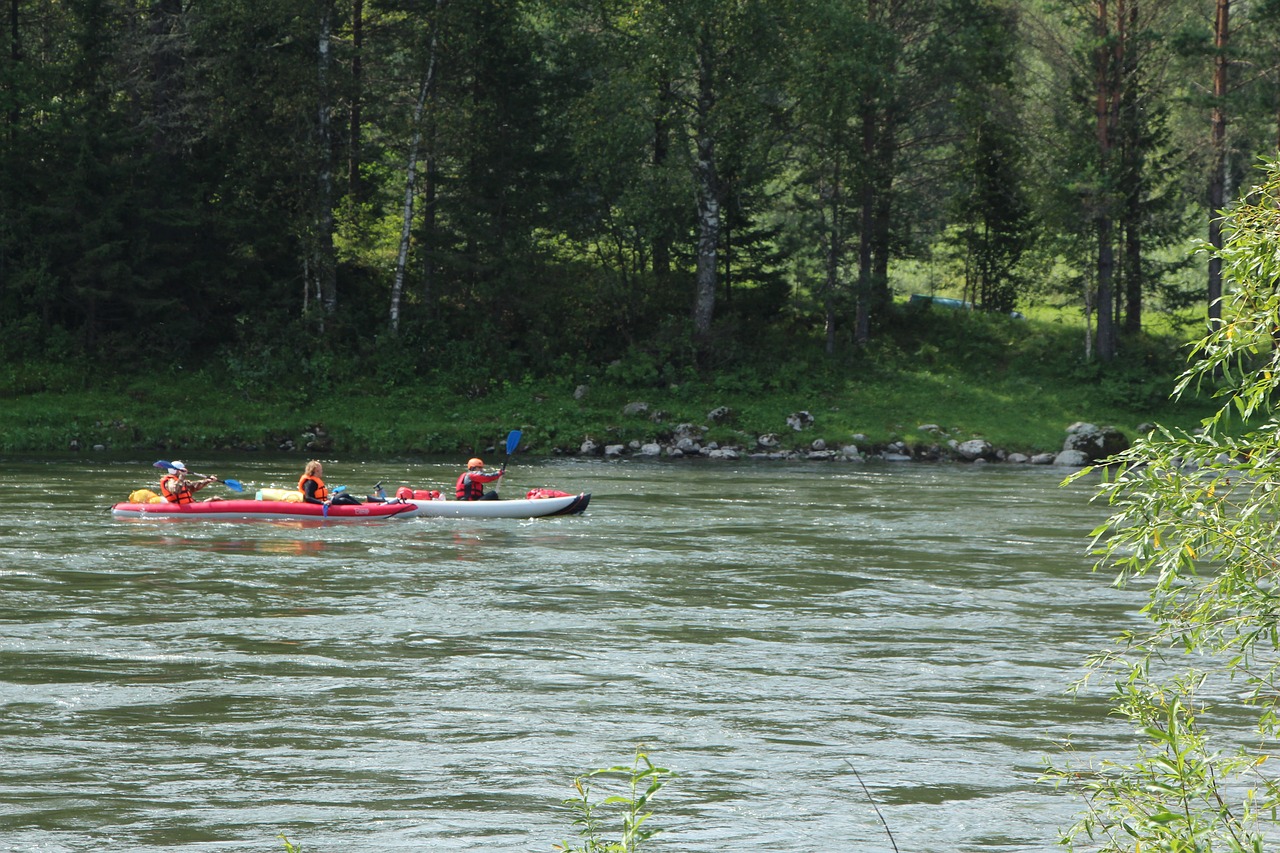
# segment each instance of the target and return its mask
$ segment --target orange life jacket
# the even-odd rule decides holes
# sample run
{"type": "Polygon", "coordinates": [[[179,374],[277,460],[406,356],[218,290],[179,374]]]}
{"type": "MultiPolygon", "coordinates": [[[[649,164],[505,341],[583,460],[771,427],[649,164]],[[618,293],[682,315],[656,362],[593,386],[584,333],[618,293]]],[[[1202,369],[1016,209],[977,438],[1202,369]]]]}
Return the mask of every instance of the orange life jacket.
{"type": "Polygon", "coordinates": [[[305,483],[309,480],[315,483],[315,487],[314,498],[324,501],[328,495],[326,487],[323,481],[317,477],[309,475],[303,475],[298,482],[298,490],[306,497],[305,483]]]}
{"type": "Polygon", "coordinates": [[[460,500],[475,500],[479,498],[483,491],[483,486],[472,478],[468,472],[459,476],[456,485],[456,497],[460,500]]]}
{"type": "Polygon", "coordinates": [[[472,471],[468,470],[459,476],[456,485],[456,497],[460,500],[481,500],[484,494],[484,484],[500,479],[500,474],[485,474],[482,470],[472,471]]]}
{"type": "Polygon", "coordinates": [[[192,490],[185,484],[181,483],[177,475],[167,474],[160,478],[161,493],[166,501],[181,504],[189,504],[194,502],[192,490]]]}

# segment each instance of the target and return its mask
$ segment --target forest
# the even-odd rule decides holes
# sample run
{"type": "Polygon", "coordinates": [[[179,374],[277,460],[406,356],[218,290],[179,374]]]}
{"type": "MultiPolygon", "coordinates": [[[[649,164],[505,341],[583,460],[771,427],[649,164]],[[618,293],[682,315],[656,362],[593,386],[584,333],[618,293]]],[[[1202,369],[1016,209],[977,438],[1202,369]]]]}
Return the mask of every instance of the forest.
{"type": "Polygon", "coordinates": [[[668,0],[8,0],[0,56],[0,345],[6,392],[34,391],[21,366],[34,358],[77,363],[90,375],[217,367],[240,389],[283,377],[376,375],[389,384],[439,372],[480,388],[497,375],[553,375],[568,365],[621,363],[660,383],[664,364],[708,370],[805,345],[833,355],[862,351],[911,319],[902,309],[911,293],[953,296],[989,313],[1048,306],[1083,319],[1079,359],[1120,364],[1156,318],[1215,318],[1223,285],[1218,260],[1198,258],[1188,247],[1222,245],[1217,213],[1229,208],[1280,136],[1280,0],[668,0]]]}

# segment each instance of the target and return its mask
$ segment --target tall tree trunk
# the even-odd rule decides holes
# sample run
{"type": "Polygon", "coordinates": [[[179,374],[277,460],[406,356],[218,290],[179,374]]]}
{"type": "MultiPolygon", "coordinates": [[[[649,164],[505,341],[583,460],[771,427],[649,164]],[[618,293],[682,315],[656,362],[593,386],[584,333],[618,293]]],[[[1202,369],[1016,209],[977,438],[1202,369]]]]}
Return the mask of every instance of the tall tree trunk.
{"type": "Polygon", "coordinates": [[[829,215],[828,242],[825,260],[824,302],[825,322],[825,350],[828,355],[834,354],[836,325],[836,303],[835,298],[839,283],[839,269],[844,253],[844,249],[841,182],[842,168],[837,159],[837,164],[833,165],[831,178],[832,184],[828,193],[829,199],[829,215]]]}
{"type": "MultiPolygon", "coordinates": [[[[859,118],[861,125],[861,183],[858,194],[860,211],[858,271],[856,289],[854,339],[859,346],[865,346],[871,338],[871,319],[876,310],[876,280],[877,248],[882,230],[888,223],[877,223],[877,216],[885,210],[884,201],[878,194],[885,189],[880,183],[888,178],[879,173],[882,151],[885,110],[879,102],[882,93],[869,91],[863,94],[863,101],[859,109],[859,118]]],[[[890,25],[894,10],[892,4],[886,5],[880,0],[867,0],[865,13],[868,22],[877,25],[890,25]]],[[[883,73],[892,74],[892,69],[885,68],[883,73]]]]}
{"type": "Polygon", "coordinates": [[[874,221],[877,204],[872,164],[875,160],[877,115],[874,105],[868,102],[863,106],[861,118],[862,128],[862,160],[864,165],[859,194],[859,250],[856,292],[854,337],[857,344],[864,347],[870,340],[870,323],[873,282],[873,253],[875,225],[874,221]]]}
{"type": "Polygon", "coordinates": [[[421,295],[424,306],[431,305],[431,295],[435,292],[436,252],[433,248],[436,244],[437,230],[437,201],[439,178],[436,155],[436,126],[434,116],[429,116],[425,134],[427,151],[424,171],[423,212],[423,231],[426,245],[422,255],[422,282],[421,295]]]}
{"type": "Polygon", "coordinates": [[[1091,361],[1093,356],[1094,340],[1094,330],[1092,321],[1095,295],[1087,281],[1083,286],[1083,290],[1085,329],[1085,341],[1084,356],[1086,361],[1091,361]]]}
{"type": "Polygon", "coordinates": [[[725,214],[722,220],[721,238],[723,262],[720,277],[723,283],[723,303],[727,306],[732,306],[733,290],[733,248],[734,222],[730,207],[729,212],[725,214]]]}
{"type": "Polygon", "coordinates": [[[880,129],[876,135],[876,166],[874,175],[876,182],[876,197],[872,227],[872,260],[870,286],[871,300],[870,307],[873,316],[883,314],[891,299],[888,283],[888,264],[891,251],[890,242],[892,220],[894,159],[897,130],[890,110],[885,112],[880,129]]]}
{"type": "Polygon", "coordinates": [[[421,124],[425,105],[432,90],[436,65],[438,41],[438,18],[442,0],[436,0],[436,13],[433,18],[427,69],[421,84],[413,115],[413,131],[407,160],[406,175],[406,184],[402,212],[402,225],[399,248],[390,304],[389,321],[393,335],[399,332],[402,295],[412,227],[417,164],[422,135],[421,124]]]}
{"type": "Polygon", "coordinates": [[[334,239],[333,182],[331,133],[331,115],[332,111],[330,77],[332,59],[331,44],[332,0],[320,0],[320,14],[317,59],[318,89],[317,122],[317,161],[312,273],[324,315],[332,315],[336,310],[337,299],[334,239]]]}
{"type": "MultiPolygon", "coordinates": [[[[11,62],[11,81],[8,86],[0,90],[0,94],[8,97],[10,107],[6,114],[6,126],[4,132],[5,146],[0,147],[0,187],[0,246],[12,245],[12,229],[14,225],[10,218],[15,207],[14,200],[17,194],[11,195],[7,158],[14,155],[17,144],[21,114],[15,81],[23,55],[21,37],[19,9],[20,0],[11,0],[9,15],[9,58],[11,62]]],[[[6,296],[7,283],[12,277],[9,273],[9,250],[0,248],[0,301],[6,296]]]]}
{"type": "Polygon", "coordinates": [[[363,53],[364,29],[363,12],[364,0],[353,0],[352,11],[352,91],[349,122],[348,189],[351,199],[358,203],[365,200],[364,184],[361,173],[362,147],[363,53]]]}
{"type": "Polygon", "coordinates": [[[1097,355],[1103,361],[1109,361],[1115,356],[1115,342],[1113,308],[1114,301],[1113,288],[1114,261],[1113,232],[1113,222],[1110,216],[1101,216],[1097,223],[1097,237],[1098,247],[1097,270],[1098,282],[1096,299],[1097,317],[1097,355]]]}
{"type": "MultiPolygon", "coordinates": [[[[1123,49],[1119,33],[1111,32],[1108,0],[1096,0],[1098,46],[1095,51],[1095,89],[1096,137],[1099,171],[1096,199],[1097,277],[1097,354],[1100,360],[1109,361],[1115,356],[1116,346],[1114,328],[1114,229],[1112,203],[1113,151],[1117,95],[1115,79],[1116,52],[1123,49]]],[[[1124,0],[1117,0],[1122,8],[1124,0]]]]}
{"type": "Polygon", "coordinates": [[[712,113],[716,100],[714,80],[714,60],[711,34],[704,29],[699,41],[697,65],[698,85],[695,128],[697,194],[699,235],[697,245],[694,320],[694,334],[704,343],[708,337],[714,314],[718,268],[717,257],[721,228],[720,189],[716,161],[716,142],[712,124],[712,113]]]}
{"type": "MultiPolygon", "coordinates": [[[[20,6],[21,0],[11,0],[9,19],[10,27],[10,57],[15,75],[23,56],[20,23],[20,6]]],[[[11,98],[11,106],[8,114],[10,139],[15,139],[17,127],[20,118],[19,99],[14,91],[17,86],[16,82],[11,82],[9,86],[11,98]]]]}
{"type": "Polygon", "coordinates": [[[411,140],[406,168],[406,181],[402,212],[402,227],[390,303],[389,322],[393,335],[399,332],[403,287],[411,238],[418,155],[421,138],[420,122],[429,90],[431,73],[430,68],[420,87],[419,95],[415,104],[413,122],[414,129],[411,140]]]}
{"type": "Polygon", "coordinates": [[[1143,301],[1143,289],[1144,279],[1142,253],[1142,230],[1140,226],[1131,222],[1124,230],[1124,248],[1125,294],[1123,328],[1128,335],[1140,332],[1143,301]]]}
{"type": "MultiPolygon", "coordinates": [[[[656,169],[661,170],[665,168],[669,158],[671,130],[670,112],[673,96],[670,80],[664,77],[658,87],[658,114],[654,120],[653,164],[656,169]]],[[[653,272],[656,279],[663,282],[669,277],[671,269],[671,234],[663,224],[654,234],[651,247],[653,272]]]]}
{"type": "Polygon", "coordinates": [[[149,23],[151,74],[151,116],[153,127],[151,147],[161,169],[167,168],[172,157],[173,129],[177,122],[180,56],[178,21],[182,13],[181,3],[176,0],[160,0],[151,6],[149,23]]]}
{"type": "Polygon", "coordinates": [[[1141,96],[1139,57],[1139,48],[1135,46],[1139,25],[1139,0],[1128,0],[1129,4],[1123,63],[1124,95],[1120,116],[1121,155],[1124,186],[1124,205],[1122,230],[1123,248],[1123,313],[1118,309],[1122,300],[1117,299],[1117,315],[1123,317],[1122,327],[1127,334],[1137,334],[1141,329],[1145,275],[1142,257],[1144,168],[1143,136],[1146,129],[1139,100],[1141,96]]]}
{"type": "Polygon", "coordinates": [[[1215,50],[1213,84],[1214,101],[1211,117],[1211,133],[1213,162],[1209,186],[1209,241],[1214,250],[1209,262],[1207,295],[1209,324],[1216,325],[1221,318],[1222,277],[1221,262],[1215,254],[1223,248],[1223,236],[1220,218],[1226,203],[1226,170],[1227,166],[1226,133],[1227,128],[1226,99],[1229,80],[1228,50],[1230,37],[1230,0],[1216,0],[1214,35],[1215,50]]]}

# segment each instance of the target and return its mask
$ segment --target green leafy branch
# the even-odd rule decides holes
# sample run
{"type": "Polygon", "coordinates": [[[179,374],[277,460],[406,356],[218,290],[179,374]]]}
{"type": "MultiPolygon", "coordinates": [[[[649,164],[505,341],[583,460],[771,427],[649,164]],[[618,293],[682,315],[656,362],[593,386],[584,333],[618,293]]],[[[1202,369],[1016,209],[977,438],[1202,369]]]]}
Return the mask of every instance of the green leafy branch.
{"type": "Polygon", "coordinates": [[[676,776],[670,770],[654,765],[645,752],[638,748],[631,766],[621,765],[596,770],[574,779],[575,796],[563,801],[575,814],[573,824],[578,828],[580,843],[576,845],[566,842],[555,845],[555,849],[568,853],[636,853],[644,842],[661,830],[645,825],[653,813],[649,809],[649,803],[664,785],[666,779],[676,776]],[[609,795],[597,802],[592,801],[592,779],[617,776],[623,780],[625,793],[609,795]],[[621,819],[621,834],[618,840],[607,840],[603,833],[603,813],[619,811],[621,819]]]}
{"type": "Polygon", "coordinates": [[[1192,359],[1173,393],[1210,389],[1222,405],[1193,433],[1158,428],[1107,463],[1098,493],[1115,511],[1092,535],[1097,567],[1114,570],[1116,586],[1145,585],[1147,628],[1121,633],[1117,648],[1092,655],[1084,682],[1102,673],[1114,676],[1113,712],[1131,724],[1139,738],[1135,756],[1082,770],[1069,766],[1051,768],[1048,778],[1078,790],[1088,810],[1064,834],[1064,844],[1076,850],[1185,852],[1261,851],[1280,813],[1280,783],[1262,773],[1280,729],[1280,547],[1280,422],[1276,418],[1280,379],[1280,164],[1270,164],[1264,181],[1227,217],[1226,243],[1219,255],[1232,290],[1221,319],[1193,349],[1192,359]],[[1257,737],[1251,742],[1237,722],[1248,713],[1257,737]]]}

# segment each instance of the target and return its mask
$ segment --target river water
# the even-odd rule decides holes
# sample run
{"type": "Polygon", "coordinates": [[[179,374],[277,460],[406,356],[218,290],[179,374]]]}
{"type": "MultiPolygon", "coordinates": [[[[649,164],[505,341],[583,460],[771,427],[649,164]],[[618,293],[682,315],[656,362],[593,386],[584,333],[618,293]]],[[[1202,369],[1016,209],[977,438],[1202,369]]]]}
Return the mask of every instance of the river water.
{"type": "MultiPolygon", "coordinates": [[[[653,851],[997,851],[1049,851],[1082,803],[1037,780],[1067,735],[1084,757],[1125,751],[1129,735],[1098,698],[1067,695],[1085,656],[1137,621],[1138,593],[1114,590],[1086,556],[1089,532],[1107,516],[1086,482],[1062,489],[1063,470],[1015,466],[681,462],[515,461],[502,490],[511,497],[538,486],[594,493],[586,516],[528,521],[397,520],[305,526],[285,523],[113,520],[108,506],[154,480],[149,458],[0,460],[0,851],[149,853],[282,850],[281,832],[309,853],[405,851],[546,851],[576,835],[565,801],[578,774],[631,761],[637,747],[676,774],[652,802],[653,851]]],[[[442,488],[457,474],[456,463],[332,460],[325,465],[330,485],[442,488]]],[[[213,463],[213,471],[254,488],[294,484],[303,461],[254,457],[213,463]]],[[[619,792],[598,780],[595,795],[619,792]]]]}

